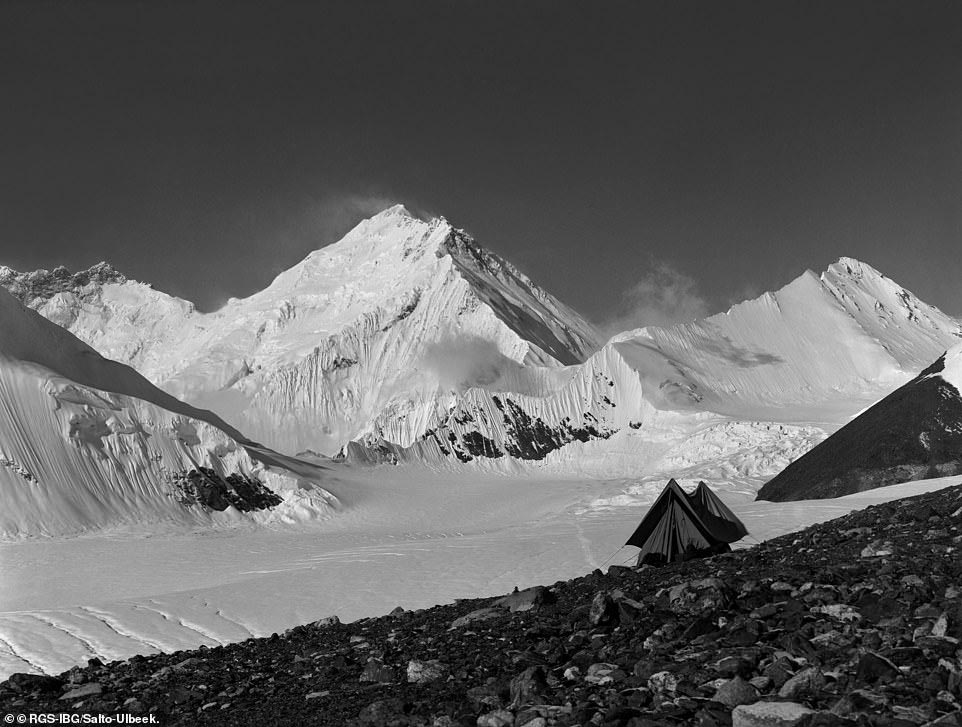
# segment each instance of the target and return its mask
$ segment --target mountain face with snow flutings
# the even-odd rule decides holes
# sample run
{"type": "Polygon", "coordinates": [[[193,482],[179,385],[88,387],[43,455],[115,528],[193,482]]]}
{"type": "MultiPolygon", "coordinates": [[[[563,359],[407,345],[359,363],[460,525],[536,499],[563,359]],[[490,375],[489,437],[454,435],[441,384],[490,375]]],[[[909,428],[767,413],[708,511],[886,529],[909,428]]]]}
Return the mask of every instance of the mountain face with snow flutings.
{"type": "MultiPolygon", "coordinates": [[[[844,257],[820,275],[808,271],[777,291],[737,305],[724,313],[683,325],[642,328],[620,334],[601,347],[593,327],[498,256],[489,253],[443,219],[419,220],[397,205],[361,223],[339,242],[313,252],[258,293],[203,315],[190,304],[113,273],[85,274],[75,281],[63,272],[1,275],[34,308],[107,355],[128,363],[165,390],[217,413],[250,436],[288,453],[309,449],[361,461],[414,461],[457,466],[472,461],[501,469],[550,461],[565,469],[592,459],[648,465],[694,432],[721,420],[748,422],[751,441],[771,430],[765,422],[836,425],[905,380],[962,337],[962,325],[865,264],[844,257]]],[[[810,442],[811,432],[799,430],[798,443],[810,442]]]]}
{"type": "MultiPolygon", "coordinates": [[[[364,461],[459,460],[506,458],[555,461],[571,465],[586,452],[577,442],[608,441],[593,447],[620,452],[625,460],[647,461],[673,436],[684,438],[715,414],[743,421],[838,422],[911,377],[915,371],[962,337],[961,322],[928,305],[863,262],[843,258],[820,276],[807,272],[781,289],[700,321],[664,328],[645,328],[620,334],[580,366],[566,368],[550,379],[536,381],[532,369],[514,377],[513,386],[476,387],[451,400],[448,411],[412,448],[399,447],[388,437],[351,444],[344,451],[346,458],[364,461]]],[[[806,431],[799,441],[810,442],[806,431]]]]}
{"type": "Polygon", "coordinates": [[[131,368],[106,359],[71,334],[25,307],[5,290],[0,290],[0,502],[0,538],[71,535],[107,528],[153,528],[160,524],[187,527],[234,524],[251,520],[275,522],[327,516],[337,504],[334,496],[291,471],[277,466],[281,459],[253,443],[212,414],[189,406],[153,386],[131,368]]]}
{"type": "Polygon", "coordinates": [[[648,328],[622,334],[615,339],[643,342],[678,364],[678,383],[703,399],[703,405],[714,410],[739,414],[744,409],[775,408],[817,403],[831,396],[890,389],[902,383],[962,337],[961,322],[928,305],[869,265],[844,257],[819,276],[809,271],[777,291],[737,305],[726,312],[687,324],[665,328],[648,328]]]}
{"type": "Polygon", "coordinates": [[[783,501],[834,497],[913,480],[954,475],[962,471],[962,343],[949,350],[916,377],[875,404],[790,465],[761,488],[757,499],[783,501]]]}
{"type": "Polygon", "coordinates": [[[256,440],[290,453],[307,449],[332,453],[352,438],[387,437],[401,445],[412,444],[446,410],[449,399],[473,385],[489,383],[503,371],[533,367],[557,368],[582,362],[601,345],[592,326],[505,261],[477,246],[470,237],[441,218],[423,222],[397,205],[361,223],[338,242],[314,252],[278,277],[265,289],[243,300],[232,299],[217,312],[201,314],[189,303],[128,280],[93,282],[27,300],[29,305],[108,356],[131,365],[164,390],[217,413],[256,440]]]}

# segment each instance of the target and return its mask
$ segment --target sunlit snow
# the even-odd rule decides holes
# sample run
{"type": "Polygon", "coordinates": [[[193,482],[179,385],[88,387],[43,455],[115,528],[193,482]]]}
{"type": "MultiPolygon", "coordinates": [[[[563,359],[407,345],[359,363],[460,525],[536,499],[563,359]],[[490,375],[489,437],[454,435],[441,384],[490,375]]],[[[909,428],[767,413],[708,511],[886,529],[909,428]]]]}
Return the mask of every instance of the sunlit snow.
{"type": "MultiPolygon", "coordinates": [[[[336,492],[347,506],[340,516],[320,527],[252,528],[190,534],[179,532],[0,543],[0,677],[15,671],[57,672],[96,656],[106,660],[126,658],[134,654],[218,644],[271,633],[334,614],[345,620],[384,614],[395,607],[420,608],[455,599],[499,594],[521,587],[575,577],[601,566],[633,560],[635,549],[621,547],[662,485],[662,480],[639,484],[627,479],[601,481],[490,477],[479,479],[443,477],[421,471],[383,468],[367,472],[345,473],[336,492]]],[[[787,503],[752,502],[751,493],[720,493],[751,531],[743,546],[878,502],[962,483],[962,476],[897,485],[834,500],[787,503]]]]}

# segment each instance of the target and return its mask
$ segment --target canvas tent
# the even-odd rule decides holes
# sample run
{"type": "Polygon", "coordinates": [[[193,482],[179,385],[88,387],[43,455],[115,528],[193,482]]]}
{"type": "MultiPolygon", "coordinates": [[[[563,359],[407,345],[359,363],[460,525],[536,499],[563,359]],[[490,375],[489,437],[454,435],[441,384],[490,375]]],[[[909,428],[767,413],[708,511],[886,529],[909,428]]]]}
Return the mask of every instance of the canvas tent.
{"type": "Polygon", "coordinates": [[[699,482],[698,486],[688,497],[696,512],[715,538],[726,543],[732,543],[746,536],[748,532],[744,525],[735,515],[704,482],[699,482]]]}
{"type": "Polygon", "coordinates": [[[640,548],[638,563],[660,564],[730,551],[729,543],[734,542],[748,534],[746,528],[723,502],[702,482],[691,495],[686,494],[675,480],[671,479],[626,544],[640,548]]]}

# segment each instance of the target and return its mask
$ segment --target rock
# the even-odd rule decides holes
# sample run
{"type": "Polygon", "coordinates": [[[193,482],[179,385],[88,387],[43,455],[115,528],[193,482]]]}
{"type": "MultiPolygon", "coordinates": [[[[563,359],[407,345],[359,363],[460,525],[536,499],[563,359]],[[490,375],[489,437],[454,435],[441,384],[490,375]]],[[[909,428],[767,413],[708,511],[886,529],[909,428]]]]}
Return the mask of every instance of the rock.
{"type": "Polygon", "coordinates": [[[735,656],[727,656],[716,662],[713,666],[714,670],[721,676],[729,679],[735,676],[750,677],[754,670],[752,663],[747,659],[735,656]]]}
{"type": "Polygon", "coordinates": [[[654,674],[648,679],[647,684],[648,688],[655,694],[674,694],[678,687],[679,681],[676,675],[668,671],[661,671],[654,674]]]}
{"type": "Polygon", "coordinates": [[[335,615],[330,615],[332,616],[325,617],[314,622],[310,625],[316,628],[328,628],[340,625],[341,623],[339,618],[335,615]]]}
{"type": "Polygon", "coordinates": [[[853,623],[858,622],[861,618],[861,614],[855,609],[842,604],[832,604],[821,606],[814,606],[809,610],[813,613],[819,613],[827,615],[837,620],[848,623],[853,623]]]}
{"type": "Polygon", "coordinates": [[[922,727],[962,727],[962,711],[956,711],[944,715],[934,720],[925,723],[922,727]]]}
{"type": "Polygon", "coordinates": [[[618,610],[618,619],[619,623],[628,624],[633,623],[648,611],[644,604],[627,597],[622,597],[614,599],[618,610]]]}
{"type": "Polygon", "coordinates": [[[469,613],[452,621],[449,628],[453,630],[466,626],[473,623],[481,622],[497,618],[501,616],[502,612],[495,608],[482,608],[469,613]]]}
{"type": "Polygon", "coordinates": [[[851,643],[850,639],[845,637],[840,631],[832,630],[812,637],[811,642],[814,646],[820,649],[830,649],[841,648],[847,646],[851,643]]]}
{"type": "Polygon", "coordinates": [[[588,616],[589,624],[595,627],[604,627],[616,624],[618,619],[618,612],[614,603],[608,594],[604,592],[598,592],[594,597],[591,604],[588,616]]]}
{"type": "Polygon", "coordinates": [[[518,723],[519,727],[547,727],[548,723],[544,717],[540,716],[537,716],[532,719],[522,723],[520,722],[518,723]]]}
{"type": "Polygon", "coordinates": [[[713,700],[725,705],[731,709],[739,705],[754,703],[758,698],[758,691],[754,686],[739,676],[735,677],[727,681],[716,690],[713,700]]]}
{"type": "Polygon", "coordinates": [[[43,692],[51,692],[58,691],[63,688],[64,681],[55,677],[45,675],[24,673],[13,673],[4,684],[17,692],[27,693],[36,691],[43,692]]]}
{"type": "Polygon", "coordinates": [[[197,698],[199,695],[195,692],[182,686],[176,686],[171,690],[170,695],[174,703],[178,705],[185,704],[193,699],[197,698]]]}
{"type": "Polygon", "coordinates": [[[751,618],[760,619],[767,619],[776,615],[779,611],[779,606],[773,603],[768,603],[754,610],[749,614],[751,618]]]}
{"type": "Polygon", "coordinates": [[[890,660],[874,652],[868,651],[860,657],[856,669],[855,680],[857,684],[871,684],[881,679],[891,679],[897,677],[900,673],[898,667],[890,660]]]}
{"type": "Polygon", "coordinates": [[[613,683],[624,678],[624,672],[620,670],[617,665],[609,663],[596,663],[589,666],[583,681],[593,684],[603,685],[613,683]]]}
{"type": "Polygon", "coordinates": [[[894,546],[889,542],[882,543],[881,541],[876,541],[864,547],[860,554],[861,558],[870,558],[883,557],[892,555],[894,546]]]}
{"type": "Polygon", "coordinates": [[[536,586],[520,591],[516,591],[495,601],[494,606],[503,608],[507,608],[510,612],[521,612],[528,611],[553,602],[554,598],[548,589],[543,586],[536,586]]]}
{"type": "Polygon", "coordinates": [[[730,603],[728,590],[723,581],[717,578],[704,579],[687,582],[671,588],[668,593],[669,606],[672,610],[684,612],[708,612],[724,608],[730,603]]]}
{"type": "Polygon", "coordinates": [[[418,661],[420,660],[410,660],[407,666],[407,682],[417,684],[423,684],[430,683],[445,678],[448,672],[447,667],[438,660],[418,661]]]}
{"type": "Polygon", "coordinates": [[[748,682],[760,692],[765,692],[770,689],[773,683],[771,679],[767,676],[764,675],[751,678],[748,682]]]}
{"type": "Polygon", "coordinates": [[[369,659],[362,672],[359,678],[359,682],[366,682],[387,684],[398,682],[398,675],[394,668],[384,665],[383,662],[377,659],[369,659]]]}
{"type": "Polygon", "coordinates": [[[91,696],[96,696],[102,694],[103,689],[100,683],[93,682],[68,691],[58,698],[62,701],[74,699],[82,699],[91,696]]]}
{"type": "Polygon", "coordinates": [[[132,697],[124,701],[123,705],[124,711],[133,714],[141,714],[146,711],[143,703],[139,699],[132,697]]]}
{"type": "Polygon", "coordinates": [[[514,714],[506,710],[497,710],[482,715],[477,718],[477,727],[511,727],[514,723],[514,714]]]}
{"type": "Polygon", "coordinates": [[[782,657],[763,669],[763,676],[768,677],[776,688],[781,688],[792,676],[792,669],[794,668],[790,659],[782,657]]]}
{"type": "Polygon", "coordinates": [[[816,712],[798,703],[790,702],[757,702],[753,704],[736,706],[732,712],[732,727],[794,727],[802,724],[816,712]]]}
{"type": "Polygon", "coordinates": [[[183,660],[173,665],[171,668],[176,671],[187,671],[196,669],[203,665],[203,660],[196,657],[192,657],[183,660]]]}
{"type": "Polygon", "coordinates": [[[779,690],[778,695],[781,699],[794,700],[812,694],[825,684],[825,679],[822,673],[818,668],[811,667],[803,670],[785,682],[779,690]]]}
{"type": "Polygon", "coordinates": [[[468,702],[477,709],[485,708],[490,709],[498,709],[504,706],[504,702],[500,695],[502,690],[493,679],[490,682],[484,685],[473,687],[466,690],[465,695],[468,702]]]}
{"type": "Polygon", "coordinates": [[[397,723],[397,718],[404,714],[404,702],[396,697],[391,699],[376,700],[365,706],[358,715],[359,724],[366,727],[383,727],[388,724],[397,723]]]}
{"type": "Polygon", "coordinates": [[[886,700],[884,697],[874,694],[865,690],[855,689],[850,692],[837,701],[830,711],[834,714],[841,715],[845,715],[872,710],[884,704],[886,700]]]}
{"type": "Polygon", "coordinates": [[[545,672],[541,666],[531,666],[512,680],[510,686],[510,706],[513,710],[526,705],[538,704],[544,701],[542,696],[548,689],[545,672]]]}

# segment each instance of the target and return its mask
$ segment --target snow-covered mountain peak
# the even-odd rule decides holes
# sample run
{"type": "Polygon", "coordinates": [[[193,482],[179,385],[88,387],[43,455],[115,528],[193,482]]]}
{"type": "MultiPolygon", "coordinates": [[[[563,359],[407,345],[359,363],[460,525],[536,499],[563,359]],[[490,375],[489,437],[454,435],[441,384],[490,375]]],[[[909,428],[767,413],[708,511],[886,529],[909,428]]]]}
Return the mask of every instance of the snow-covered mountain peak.
{"type": "Polygon", "coordinates": [[[339,241],[314,251],[275,278],[267,288],[242,299],[231,299],[218,311],[200,314],[191,304],[121,277],[47,298],[33,297],[29,305],[111,358],[130,364],[167,392],[214,411],[255,438],[290,453],[309,449],[333,453],[349,440],[370,435],[408,444],[429,428],[452,394],[495,370],[534,364],[551,368],[583,362],[600,346],[597,332],[583,318],[440,216],[425,220],[398,204],[358,224],[339,241]]]}
{"type": "Polygon", "coordinates": [[[870,278],[886,278],[882,273],[867,263],[851,257],[842,256],[834,263],[830,264],[826,271],[823,275],[844,275],[855,278],[861,278],[866,276],[870,278]]]}
{"type": "Polygon", "coordinates": [[[451,231],[450,225],[440,218],[424,221],[412,215],[401,205],[397,205],[359,223],[340,240],[310,253],[304,260],[278,275],[269,287],[251,298],[269,298],[302,294],[317,295],[321,290],[338,289],[339,284],[348,279],[354,288],[368,290],[368,297],[383,296],[390,291],[411,286],[411,274],[423,273],[426,267],[433,265],[433,255],[451,231]]]}

